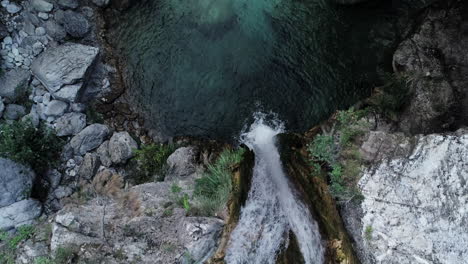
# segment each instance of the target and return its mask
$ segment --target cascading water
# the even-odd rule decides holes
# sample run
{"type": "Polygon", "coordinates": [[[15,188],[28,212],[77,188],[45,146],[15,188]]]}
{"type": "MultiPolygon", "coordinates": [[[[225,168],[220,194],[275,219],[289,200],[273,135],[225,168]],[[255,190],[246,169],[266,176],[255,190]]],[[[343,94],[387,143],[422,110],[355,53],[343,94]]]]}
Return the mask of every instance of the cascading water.
{"type": "Polygon", "coordinates": [[[242,208],[239,222],[231,235],[225,259],[228,264],[238,264],[249,263],[264,264],[275,263],[277,254],[286,241],[290,230],[295,234],[302,254],[306,264],[318,264],[323,263],[323,255],[324,249],[322,245],[317,223],[312,217],[307,207],[298,198],[294,190],[288,181],[282,166],[279,153],[275,143],[275,136],[283,131],[284,127],[280,122],[267,123],[259,114],[249,131],[241,135],[241,141],[254,151],[256,159],[251,187],[245,207],[242,208]]]}

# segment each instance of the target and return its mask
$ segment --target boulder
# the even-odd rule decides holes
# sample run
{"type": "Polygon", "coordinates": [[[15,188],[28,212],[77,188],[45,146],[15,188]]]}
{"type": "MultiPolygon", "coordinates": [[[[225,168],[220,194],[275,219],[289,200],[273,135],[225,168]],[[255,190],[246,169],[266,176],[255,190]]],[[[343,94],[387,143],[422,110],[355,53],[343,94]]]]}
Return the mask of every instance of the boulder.
{"type": "Polygon", "coordinates": [[[44,0],[31,0],[31,4],[34,9],[38,12],[48,12],[52,11],[54,5],[44,0]]]}
{"type": "Polygon", "coordinates": [[[109,145],[108,147],[111,160],[114,164],[124,163],[134,155],[134,151],[138,148],[138,145],[134,139],[130,136],[128,132],[115,132],[109,141],[109,145]]]}
{"type": "Polygon", "coordinates": [[[86,154],[82,163],[79,168],[78,173],[78,174],[81,179],[90,180],[94,177],[99,168],[100,164],[100,162],[99,158],[96,154],[92,153],[86,153],[86,154]]]}
{"type": "Polygon", "coordinates": [[[110,167],[112,164],[111,155],[110,157],[109,148],[109,141],[107,140],[100,145],[96,152],[98,155],[102,164],[107,167],[110,167]]]}
{"type": "Polygon", "coordinates": [[[28,224],[32,224],[33,221],[41,215],[42,211],[42,205],[39,201],[32,199],[28,199],[17,202],[5,207],[0,207],[0,230],[6,230],[18,227],[19,226],[28,224]]]}
{"type": "MultiPolygon", "coordinates": [[[[467,230],[468,214],[467,186],[468,182],[468,135],[466,130],[450,135],[440,135],[436,134],[396,140],[395,144],[406,144],[411,141],[416,142],[398,154],[389,151],[384,159],[373,164],[369,169],[365,170],[359,182],[359,187],[364,197],[360,205],[361,215],[360,237],[354,237],[356,241],[363,240],[365,253],[371,261],[365,263],[463,263],[468,257],[468,249],[463,241],[468,241],[468,234],[467,230]]],[[[387,137],[394,137],[390,133],[387,137]]]]}
{"type": "Polygon", "coordinates": [[[81,113],[77,113],[73,112],[74,113],[68,113],[57,119],[55,123],[55,129],[58,136],[66,136],[75,135],[77,134],[85,128],[86,124],[86,115],[81,113]]]}
{"type": "Polygon", "coordinates": [[[196,149],[193,147],[181,147],[174,151],[168,158],[166,162],[168,167],[168,170],[166,174],[165,180],[172,180],[184,178],[195,173],[197,165],[196,164],[196,149]]]}
{"type": "Polygon", "coordinates": [[[70,144],[73,149],[75,154],[79,155],[83,155],[87,152],[96,148],[103,142],[110,132],[108,127],[104,125],[100,124],[92,124],[84,129],[71,139],[70,144]]]}
{"type": "Polygon", "coordinates": [[[36,78],[40,80],[43,85],[52,93],[55,98],[70,102],[74,102],[78,100],[80,96],[90,70],[99,52],[99,48],[77,44],[68,43],[53,49],[49,49],[36,58],[32,64],[31,69],[36,78]]]}
{"type": "Polygon", "coordinates": [[[6,106],[4,114],[4,118],[8,120],[17,120],[24,116],[26,114],[26,110],[23,106],[15,104],[10,104],[6,106]]]}
{"type": "Polygon", "coordinates": [[[0,76],[0,96],[1,96],[9,100],[9,102],[13,102],[18,99],[18,97],[22,96],[26,90],[31,76],[30,72],[26,70],[17,68],[19,69],[14,69],[7,72],[0,76]]]}
{"type": "Polygon", "coordinates": [[[68,108],[68,104],[62,101],[58,100],[53,100],[48,103],[45,109],[44,114],[47,116],[58,117],[63,115],[67,109],[68,108]]]}
{"type": "Polygon", "coordinates": [[[64,12],[63,19],[58,20],[58,22],[62,24],[69,35],[75,38],[81,38],[85,36],[89,31],[90,29],[90,25],[88,21],[85,16],[77,12],[70,10],[68,10],[64,12]]]}
{"type": "Polygon", "coordinates": [[[35,173],[29,168],[25,166],[8,159],[0,158],[0,207],[4,207],[24,199],[28,199],[32,188],[32,185],[35,179],[35,173]]]}

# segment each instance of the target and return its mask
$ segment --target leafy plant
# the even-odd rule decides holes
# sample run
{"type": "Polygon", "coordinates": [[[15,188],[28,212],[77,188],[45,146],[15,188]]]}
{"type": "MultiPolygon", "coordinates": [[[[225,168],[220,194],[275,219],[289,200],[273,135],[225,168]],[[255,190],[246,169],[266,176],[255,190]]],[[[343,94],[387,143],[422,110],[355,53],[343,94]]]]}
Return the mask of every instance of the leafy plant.
{"type": "Polygon", "coordinates": [[[373,229],[373,227],[369,225],[367,227],[366,225],[365,232],[365,239],[369,241],[372,239],[373,229]]]}
{"type": "Polygon", "coordinates": [[[9,247],[13,249],[17,247],[21,242],[31,237],[34,233],[34,227],[30,225],[25,225],[20,227],[19,227],[16,235],[11,238],[8,242],[9,247]]]}
{"type": "Polygon", "coordinates": [[[63,141],[58,137],[56,135],[54,131],[43,125],[39,126],[39,128],[35,128],[29,120],[23,121],[14,121],[10,124],[7,123],[0,125],[0,157],[8,158],[20,163],[28,165],[37,172],[42,172],[50,166],[55,165],[63,145],[63,141]]]}
{"type": "Polygon", "coordinates": [[[196,180],[195,189],[195,197],[199,203],[202,214],[211,215],[215,213],[223,207],[226,203],[232,190],[232,173],[233,167],[241,162],[244,151],[244,149],[240,149],[236,150],[226,150],[222,152],[214,164],[209,165],[207,170],[201,178],[196,180]]]}
{"type": "Polygon", "coordinates": [[[136,151],[135,159],[138,161],[140,169],[142,170],[140,175],[135,180],[137,185],[148,181],[155,175],[159,174],[160,176],[159,180],[163,180],[163,172],[168,157],[174,152],[175,148],[173,145],[155,144],[151,144],[147,145],[143,145],[141,149],[136,151]]]}
{"type": "Polygon", "coordinates": [[[172,194],[173,193],[180,193],[182,189],[181,187],[174,183],[171,187],[172,194]]]}

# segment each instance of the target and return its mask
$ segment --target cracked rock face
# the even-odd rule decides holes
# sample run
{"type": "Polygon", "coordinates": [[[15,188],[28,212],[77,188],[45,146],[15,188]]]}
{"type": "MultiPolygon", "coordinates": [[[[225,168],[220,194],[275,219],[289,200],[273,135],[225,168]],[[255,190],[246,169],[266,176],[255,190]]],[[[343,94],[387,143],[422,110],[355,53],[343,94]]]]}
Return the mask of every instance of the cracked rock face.
{"type": "Polygon", "coordinates": [[[53,49],[49,49],[41,54],[32,64],[31,68],[33,73],[42,83],[53,96],[54,98],[70,102],[78,101],[82,91],[81,91],[88,77],[91,68],[99,52],[99,48],[77,44],[72,44],[68,43],[53,49]]]}
{"type": "Polygon", "coordinates": [[[362,193],[365,197],[361,205],[363,215],[362,220],[362,237],[364,237],[364,251],[373,262],[394,264],[417,263],[464,263],[468,258],[468,231],[468,133],[464,132],[452,135],[432,135],[416,137],[416,142],[413,149],[407,148],[406,156],[397,155],[384,160],[365,172],[359,183],[362,193]]]}

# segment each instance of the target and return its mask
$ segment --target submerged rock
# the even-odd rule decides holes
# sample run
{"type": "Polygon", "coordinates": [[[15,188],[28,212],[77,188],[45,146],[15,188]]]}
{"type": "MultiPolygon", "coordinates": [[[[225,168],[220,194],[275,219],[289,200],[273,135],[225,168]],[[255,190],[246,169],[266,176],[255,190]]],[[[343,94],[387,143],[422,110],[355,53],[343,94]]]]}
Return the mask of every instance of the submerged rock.
{"type": "Polygon", "coordinates": [[[49,49],[33,61],[31,69],[33,73],[53,95],[55,98],[71,102],[79,100],[84,84],[91,68],[99,52],[99,48],[77,44],[68,43],[53,49],[49,49]]]}

